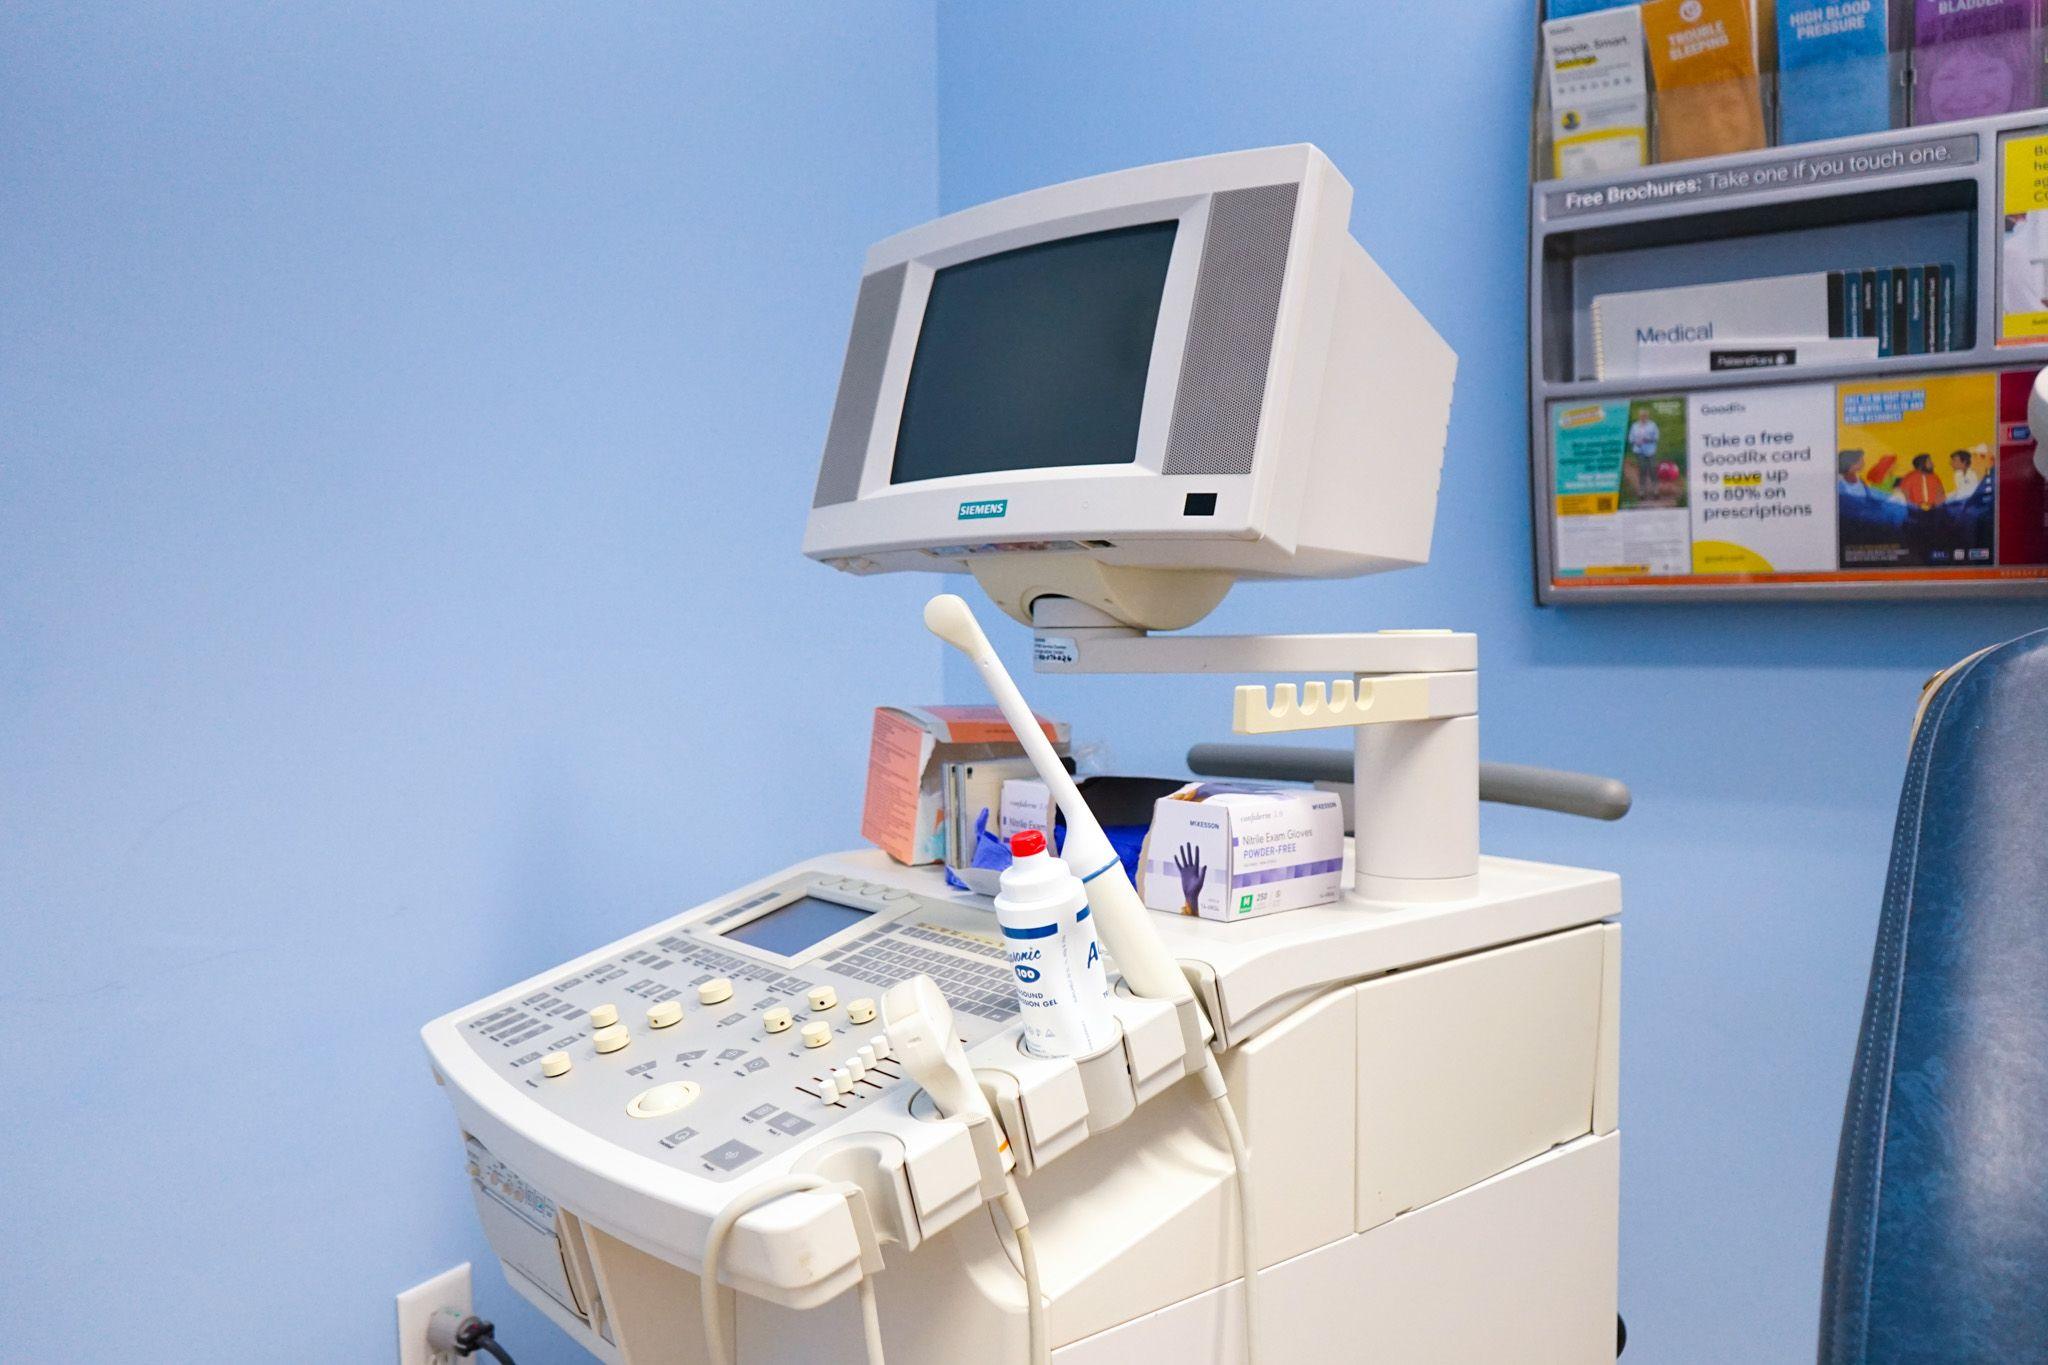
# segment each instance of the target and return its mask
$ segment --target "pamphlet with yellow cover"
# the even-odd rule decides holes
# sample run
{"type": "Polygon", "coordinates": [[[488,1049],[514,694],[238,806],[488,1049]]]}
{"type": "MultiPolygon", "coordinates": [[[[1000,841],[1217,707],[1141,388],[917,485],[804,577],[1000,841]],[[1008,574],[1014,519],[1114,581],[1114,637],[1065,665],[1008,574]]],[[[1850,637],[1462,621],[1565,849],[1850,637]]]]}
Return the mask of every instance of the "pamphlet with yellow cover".
{"type": "Polygon", "coordinates": [[[1542,27],[1548,82],[1554,173],[1561,177],[1600,173],[1643,165],[1648,159],[1647,90],[1640,11],[1632,4],[1579,17],[1551,20],[1542,27]]]}
{"type": "Polygon", "coordinates": [[[1659,161],[1670,161],[1763,148],[1767,143],[1760,93],[1757,56],[1749,0],[1648,0],[1640,7],[1655,85],[1659,161]]]}

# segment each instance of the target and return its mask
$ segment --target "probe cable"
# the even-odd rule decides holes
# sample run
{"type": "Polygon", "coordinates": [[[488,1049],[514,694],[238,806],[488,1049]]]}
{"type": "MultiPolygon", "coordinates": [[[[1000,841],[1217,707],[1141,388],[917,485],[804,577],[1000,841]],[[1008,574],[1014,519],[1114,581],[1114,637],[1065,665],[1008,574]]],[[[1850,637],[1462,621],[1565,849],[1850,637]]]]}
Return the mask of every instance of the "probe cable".
{"type": "MultiPolygon", "coordinates": [[[[740,1218],[755,1208],[794,1192],[836,1189],[836,1183],[811,1174],[793,1174],[764,1182],[741,1193],[714,1219],[706,1240],[700,1282],[700,1306],[710,1365],[734,1365],[718,1297],[719,1265],[726,1239],[740,1218]]],[[[875,1290],[871,1279],[865,1273],[857,1283],[868,1365],[885,1365],[875,1290]]]]}
{"type": "MultiPolygon", "coordinates": [[[[1028,1342],[1028,1359],[1032,1365],[1050,1365],[1050,1350],[1042,1280],[1028,1218],[1015,1177],[1006,1177],[1005,1193],[996,1200],[1017,1244],[1016,1266],[1024,1281],[1028,1342]]],[[[1003,1247],[1002,1239],[998,1237],[998,1246],[1003,1247]]]]}
{"type": "Polygon", "coordinates": [[[1256,1283],[1258,1264],[1255,1256],[1254,1205],[1250,1175],[1250,1152],[1237,1114],[1229,1098],[1224,1079],[1214,1054],[1206,1054],[1201,1080],[1222,1124],[1235,1169],[1242,1268],[1245,1365],[1258,1365],[1257,1300],[1256,1283]]]}

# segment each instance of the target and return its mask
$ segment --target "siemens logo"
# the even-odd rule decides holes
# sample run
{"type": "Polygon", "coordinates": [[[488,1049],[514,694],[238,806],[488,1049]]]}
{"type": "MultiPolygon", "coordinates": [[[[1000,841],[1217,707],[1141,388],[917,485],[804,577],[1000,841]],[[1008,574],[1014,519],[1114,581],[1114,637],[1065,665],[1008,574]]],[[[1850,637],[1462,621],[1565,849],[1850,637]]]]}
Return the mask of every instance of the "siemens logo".
{"type": "Polygon", "coordinates": [[[957,519],[961,521],[1003,518],[1007,512],[1007,499],[990,499],[986,500],[962,502],[958,507],[957,519]]]}

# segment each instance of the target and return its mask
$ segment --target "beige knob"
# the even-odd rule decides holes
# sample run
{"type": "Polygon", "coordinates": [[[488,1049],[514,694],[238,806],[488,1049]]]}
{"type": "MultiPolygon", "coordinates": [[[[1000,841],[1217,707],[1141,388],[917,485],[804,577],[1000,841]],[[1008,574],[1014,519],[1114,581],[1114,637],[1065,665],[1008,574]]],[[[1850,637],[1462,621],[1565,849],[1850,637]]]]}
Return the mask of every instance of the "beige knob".
{"type": "Polygon", "coordinates": [[[814,1020],[806,1023],[803,1027],[801,1034],[805,1048],[816,1048],[825,1046],[831,1041],[832,1033],[830,1025],[823,1021],[814,1020]]]}
{"type": "Polygon", "coordinates": [[[793,1025],[793,1015],[791,1010],[785,1007],[773,1007],[762,1014],[763,1028],[770,1033],[779,1033],[787,1030],[793,1025]]]}
{"type": "Polygon", "coordinates": [[[655,1118],[674,1112],[693,1102],[701,1093],[700,1087],[692,1081],[675,1081],[654,1086],[635,1096],[627,1105],[628,1113],[637,1118],[655,1118]]]}
{"type": "Polygon", "coordinates": [[[598,1030],[591,1036],[597,1053],[603,1054],[613,1053],[626,1047],[630,1041],[630,1035],[625,1025],[615,1024],[598,1030]]]}
{"type": "Polygon", "coordinates": [[[571,1068],[571,1059],[567,1053],[560,1051],[554,1051],[543,1056],[540,1063],[540,1070],[544,1077],[555,1078],[568,1072],[571,1068]]]}
{"type": "Polygon", "coordinates": [[[672,1026],[682,1020],[684,1012],[681,1003],[675,999],[654,1004],[647,1011],[647,1022],[651,1028],[660,1029],[672,1026]]]}
{"type": "Polygon", "coordinates": [[[838,998],[833,987],[828,985],[813,988],[808,994],[807,1001],[810,1010],[814,1012],[828,1011],[836,1007],[838,998]]]}
{"type": "Polygon", "coordinates": [[[877,1012],[875,1000],[863,997],[849,1002],[847,1006],[847,1017],[850,1023],[863,1024],[875,1020],[877,1012]]]}
{"type": "Polygon", "coordinates": [[[701,1004],[708,1006],[723,1003],[733,996],[733,984],[728,978],[718,977],[702,983],[698,988],[698,997],[701,1004]]]}
{"type": "Polygon", "coordinates": [[[598,1029],[608,1028],[617,1023],[619,1019],[619,1013],[616,1004],[606,1002],[592,1007],[589,1016],[592,1027],[598,1029]]]}

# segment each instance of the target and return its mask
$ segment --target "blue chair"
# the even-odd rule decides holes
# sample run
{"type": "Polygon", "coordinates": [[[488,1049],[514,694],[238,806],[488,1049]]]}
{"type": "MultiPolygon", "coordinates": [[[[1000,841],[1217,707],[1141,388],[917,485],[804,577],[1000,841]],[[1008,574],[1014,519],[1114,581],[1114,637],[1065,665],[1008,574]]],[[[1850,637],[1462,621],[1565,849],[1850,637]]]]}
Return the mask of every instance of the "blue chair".
{"type": "Polygon", "coordinates": [[[1844,1116],[1827,1247],[1819,1348],[1821,1365],[1901,1365],[1905,1362],[2048,1362],[2048,630],[1978,653],[1934,680],[1924,700],[1902,794],[1857,1058],[1844,1116]]]}

